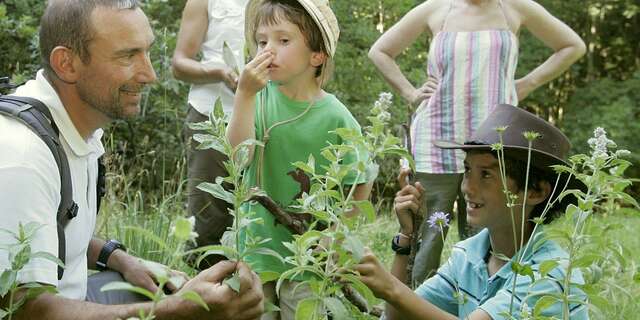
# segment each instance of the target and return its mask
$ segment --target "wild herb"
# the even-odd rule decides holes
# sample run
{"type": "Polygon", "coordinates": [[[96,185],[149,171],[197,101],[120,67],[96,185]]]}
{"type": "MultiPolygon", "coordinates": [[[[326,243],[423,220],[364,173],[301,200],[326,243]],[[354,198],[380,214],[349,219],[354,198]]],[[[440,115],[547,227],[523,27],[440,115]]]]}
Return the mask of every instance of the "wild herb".
{"type": "Polygon", "coordinates": [[[3,271],[0,275],[0,301],[6,301],[5,309],[0,308],[0,319],[7,319],[11,320],[13,315],[28,299],[32,299],[45,292],[52,293],[58,292],[54,287],[50,286],[42,285],[38,283],[28,283],[24,284],[19,281],[20,272],[32,259],[43,259],[51,261],[62,267],[65,265],[55,256],[47,252],[32,252],[31,244],[37,232],[44,226],[35,222],[31,222],[24,225],[20,222],[16,231],[0,229],[0,232],[7,234],[16,241],[13,243],[0,245],[0,249],[8,252],[8,262],[11,267],[3,271]]]}

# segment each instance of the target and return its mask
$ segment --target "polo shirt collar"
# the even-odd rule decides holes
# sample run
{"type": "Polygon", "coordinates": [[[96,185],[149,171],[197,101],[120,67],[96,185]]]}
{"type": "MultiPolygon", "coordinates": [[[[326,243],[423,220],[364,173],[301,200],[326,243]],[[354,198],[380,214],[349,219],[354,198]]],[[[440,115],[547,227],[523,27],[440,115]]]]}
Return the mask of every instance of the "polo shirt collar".
{"type": "Polygon", "coordinates": [[[60,130],[60,134],[67,143],[74,154],[79,157],[84,157],[92,153],[96,153],[98,157],[104,153],[104,149],[100,140],[103,134],[102,128],[97,130],[86,140],[82,137],[72,122],[68,114],[57,93],[43,74],[43,69],[37,71],[36,80],[31,80],[16,90],[15,94],[19,96],[25,96],[37,99],[43,102],[50,110],[54,121],[60,130]]]}
{"type": "MultiPolygon", "coordinates": [[[[458,244],[466,253],[468,261],[476,271],[482,274],[486,272],[487,264],[485,260],[485,257],[491,246],[490,242],[489,231],[485,228],[473,237],[458,244]]],[[[531,260],[533,255],[537,248],[536,242],[542,239],[544,227],[542,226],[538,226],[535,232],[531,237],[529,241],[531,242],[526,248],[522,261],[525,263],[531,260]]],[[[513,273],[511,267],[512,263],[517,257],[517,253],[510,261],[500,268],[500,270],[491,278],[499,277],[505,279],[509,278],[513,273]]]]}
{"type": "Polygon", "coordinates": [[[485,228],[480,231],[474,236],[458,244],[466,253],[468,261],[475,269],[486,268],[486,263],[484,259],[490,247],[489,231],[485,228]]]}
{"type": "MultiPolygon", "coordinates": [[[[523,256],[521,260],[523,264],[525,264],[532,260],[534,253],[539,249],[536,243],[543,239],[544,234],[543,231],[544,227],[539,224],[535,231],[532,235],[529,240],[529,244],[525,243],[524,250],[523,256]]],[[[505,279],[507,279],[513,276],[512,263],[515,262],[518,257],[518,253],[516,253],[511,259],[510,261],[500,268],[498,272],[493,277],[499,277],[505,279]]]]}

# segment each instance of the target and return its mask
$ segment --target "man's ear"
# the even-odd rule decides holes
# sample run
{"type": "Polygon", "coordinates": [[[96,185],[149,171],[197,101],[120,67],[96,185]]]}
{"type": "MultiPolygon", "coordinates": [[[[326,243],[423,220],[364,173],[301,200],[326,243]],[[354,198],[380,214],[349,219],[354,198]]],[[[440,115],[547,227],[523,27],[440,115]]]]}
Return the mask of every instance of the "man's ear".
{"type": "Polygon", "coordinates": [[[59,79],[66,83],[71,84],[75,83],[78,80],[80,73],[78,69],[80,63],[82,63],[79,57],[69,48],[62,46],[57,46],[52,51],[49,59],[51,67],[59,79]]]}
{"type": "Polygon", "coordinates": [[[549,182],[544,180],[538,182],[535,188],[527,188],[527,205],[535,206],[545,201],[550,196],[551,190],[551,186],[549,182]]]}
{"type": "Polygon", "coordinates": [[[310,62],[313,67],[318,67],[324,64],[327,58],[327,56],[325,53],[321,52],[314,52],[311,54],[311,58],[310,62]]]}

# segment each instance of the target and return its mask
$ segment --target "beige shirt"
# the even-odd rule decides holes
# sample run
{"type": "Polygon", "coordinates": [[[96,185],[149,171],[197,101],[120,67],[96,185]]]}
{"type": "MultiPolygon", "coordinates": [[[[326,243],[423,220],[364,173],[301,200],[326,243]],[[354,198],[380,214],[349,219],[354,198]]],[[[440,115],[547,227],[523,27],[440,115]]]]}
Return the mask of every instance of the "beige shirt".
{"type": "MultiPolygon", "coordinates": [[[[202,56],[201,63],[215,67],[226,67],[223,57],[223,43],[227,42],[236,59],[237,64],[241,69],[244,64],[244,9],[248,0],[209,0],[208,5],[208,27],[204,41],[201,46],[202,56]]],[[[216,100],[220,98],[223,106],[224,112],[229,115],[233,108],[233,92],[222,82],[199,84],[192,85],[188,99],[189,104],[199,112],[205,115],[209,115],[216,100]]]]}

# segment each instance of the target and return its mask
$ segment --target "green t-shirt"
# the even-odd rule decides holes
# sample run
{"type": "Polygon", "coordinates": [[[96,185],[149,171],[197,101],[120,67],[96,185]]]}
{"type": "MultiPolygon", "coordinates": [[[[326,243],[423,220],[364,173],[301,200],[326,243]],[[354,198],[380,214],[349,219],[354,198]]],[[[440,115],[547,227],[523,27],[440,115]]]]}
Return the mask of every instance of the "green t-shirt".
{"type": "MultiPolygon", "coordinates": [[[[353,128],[361,131],[358,123],[345,106],[333,94],[327,94],[322,98],[315,102],[309,111],[297,120],[275,127],[269,133],[269,138],[265,147],[262,168],[262,189],[284,209],[291,205],[302,195],[303,185],[309,186],[309,179],[292,164],[298,161],[307,162],[310,154],[315,158],[315,172],[324,173],[323,167],[330,163],[319,153],[330,144],[339,144],[344,143],[337,134],[329,132],[339,128],[353,128]]],[[[283,94],[272,81],[256,98],[256,102],[260,104],[261,94],[265,94],[266,103],[263,108],[256,107],[255,119],[256,139],[262,142],[263,134],[262,110],[265,111],[265,127],[270,128],[273,124],[296,117],[306,110],[310,102],[294,101],[283,94]]],[[[277,252],[284,257],[293,255],[282,243],[293,241],[292,233],[284,226],[276,223],[272,215],[259,204],[252,205],[246,204],[246,208],[256,213],[256,217],[263,218],[264,224],[253,223],[247,229],[253,237],[269,238],[272,240],[262,245],[277,252]]],[[[291,268],[274,257],[260,254],[247,256],[246,260],[256,272],[269,271],[283,272],[291,268]]],[[[261,147],[256,147],[253,160],[245,174],[252,186],[257,185],[257,169],[261,147]]],[[[342,160],[346,163],[356,162],[356,153],[351,153],[342,160]]],[[[349,174],[345,180],[345,184],[353,184],[357,174],[349,174]]],[[[362,173],[356,183],[364,183],[367,179],[362,173]]],[[[366,152],[360,154],[366,160],[366,152]]],[[[246,239],[244,233],[241,234],[242,239],[246,239]]]]}

